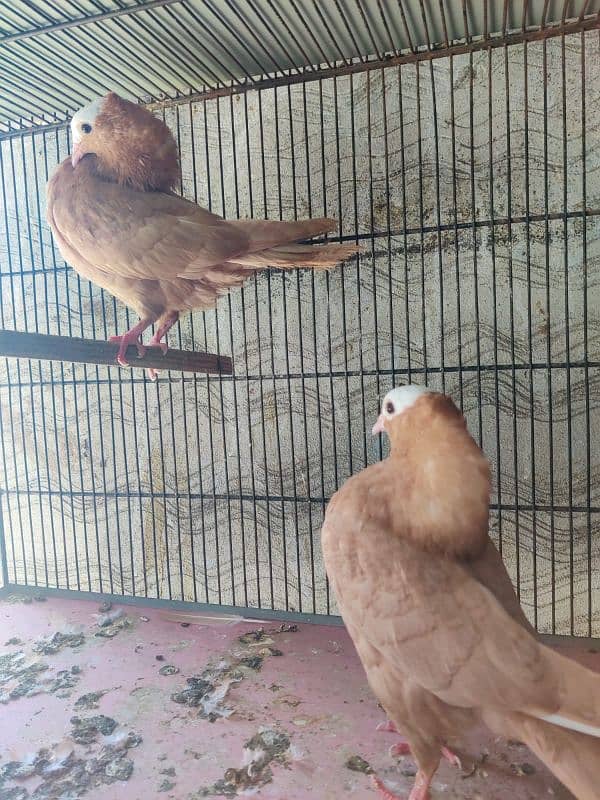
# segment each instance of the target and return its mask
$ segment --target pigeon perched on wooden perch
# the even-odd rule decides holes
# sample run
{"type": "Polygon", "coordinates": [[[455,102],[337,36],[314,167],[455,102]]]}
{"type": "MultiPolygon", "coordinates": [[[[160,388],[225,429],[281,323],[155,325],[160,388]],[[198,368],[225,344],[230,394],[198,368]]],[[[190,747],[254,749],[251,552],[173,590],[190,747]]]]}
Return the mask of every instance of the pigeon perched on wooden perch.
{"type": "Polygon", "coordinates": [[[149,344],[167,349],[162,339],[183,313],[214,307],[218,296],[243,283],[253,272],[270,267],[328,269],[354,254],[358,247],[347,244],[301,244],[297,242],[335,229],[335,220],[320,218],[296,221],[226,220],[173,193],[181,177],[175,140],[166,125],[147,110],[111,92],[77,112],[71,122],[73,145],[72,156],[61,163],[47,185],[48,220],[63,257],[83,276],[113,294],[138,314],[141,321],[123,335],[110,339],[120,343],[118,362],[124,366],[127,347],[134,343],[142,354],[141,334],[155,322],[158,327],[149,344]]]}
{"type": "MultiPolygon", "coordinates": [[[[462,732],[481,721],[497,734],[525,742],[579,800],[599,800],[600,789],[600,676],[544,646],[526,621],[498,551],[488,535],[490,478],[488,462],[467,431],[464,417],[448,397],[411,384],[387,393],[372,433],[385,431],[390,438],[391,456],[349,479],[330,501],[321,535],[325,563],[342,615],[365,668],[370,685],[393,724],[383,729],[400,729],[407,739],[394,752],[412,752],[419,768],[409,800],[428,800],[430,782],[442,755],[457,761],[447,747],[457,747],[462,732]]],[[[388,800],[395,796],[376,778],[377,785],[388,800]]]]}

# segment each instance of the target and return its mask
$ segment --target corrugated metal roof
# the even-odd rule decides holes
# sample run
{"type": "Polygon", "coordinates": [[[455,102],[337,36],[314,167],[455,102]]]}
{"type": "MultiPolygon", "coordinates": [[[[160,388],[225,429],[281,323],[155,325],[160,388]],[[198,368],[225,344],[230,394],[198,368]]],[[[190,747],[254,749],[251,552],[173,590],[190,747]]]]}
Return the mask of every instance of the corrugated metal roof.
{"type": "Polygon", "coordinates": [[[330,69],[360,59],[383,60],[388,56],[504,32],[544,27],[566,20],[598,18],[600,0],[429,0],[182,0],[0,0],[0,130],[66,120],[81,105],[109,90],[143,102],[158,101],[229,86],[252,85],[259,79],[308,70],[330,69]]]}

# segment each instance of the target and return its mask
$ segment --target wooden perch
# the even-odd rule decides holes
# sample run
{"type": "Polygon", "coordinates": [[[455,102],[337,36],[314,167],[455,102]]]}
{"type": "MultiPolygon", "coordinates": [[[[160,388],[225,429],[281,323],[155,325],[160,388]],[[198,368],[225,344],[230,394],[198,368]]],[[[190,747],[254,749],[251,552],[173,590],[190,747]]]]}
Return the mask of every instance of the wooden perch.
{"type": "MultiPolygon", "coordinates": [[[[103,341],[24,332],[0,330],[0,356],[44,360],[118,366],[116,359],[119,345],[103,341]]],[[[164,356],[159,347],[147,347],[145,355],[140,358],[136,347],[132,345],[127,350],[127,357],[131,367],[147,368],[151,367],[155,369],[224,374],[233,374],[232,358],[201,352],[169,349],[164,356]]]]}

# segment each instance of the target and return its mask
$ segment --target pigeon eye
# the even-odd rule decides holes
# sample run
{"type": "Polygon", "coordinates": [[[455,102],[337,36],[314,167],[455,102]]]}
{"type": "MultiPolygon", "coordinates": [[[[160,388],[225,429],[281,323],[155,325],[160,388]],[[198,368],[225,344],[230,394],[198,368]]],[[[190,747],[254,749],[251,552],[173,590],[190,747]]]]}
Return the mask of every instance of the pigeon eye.
{"type": "Polygon", "coordinates": [[[92,126],[88,123],[84,123],[81,125],[81,129],[82,133],[87,134],[91,133],[92,129],[92,126]]]}
{"type": "Polygon", "coordinates": [[[395,409],[394,404],[390,401],[388,401],[385,406],[385,410],[387,414],[391,415],[394,413],[395,409]]]}

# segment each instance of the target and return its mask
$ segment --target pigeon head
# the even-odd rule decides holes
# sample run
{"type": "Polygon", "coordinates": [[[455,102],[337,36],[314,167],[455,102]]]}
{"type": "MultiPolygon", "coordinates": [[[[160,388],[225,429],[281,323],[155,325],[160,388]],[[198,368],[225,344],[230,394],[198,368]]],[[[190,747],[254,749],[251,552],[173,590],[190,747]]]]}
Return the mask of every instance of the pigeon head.
{"type": "Polygon", "coordinates": [[[170,191],[177,185],[180,174],[176,143],[166,124],[146,109],[113,93],[94,100],[77,112],[71,120],[71,131],[73,143],[71,162],[74,170],[84,158],[102,178],[143,191],[170,191]]]}
{"type": "Polygon", "coordinates": [[[389,433],[389,428],[393,421],[409,409],[424,395],[431,394],[430,390],[426,387],[414,384],[398,387],[393,389],[386,394],[383,400],[380,414],[372,429],[373,435],[385,432],[389,433]]]}

